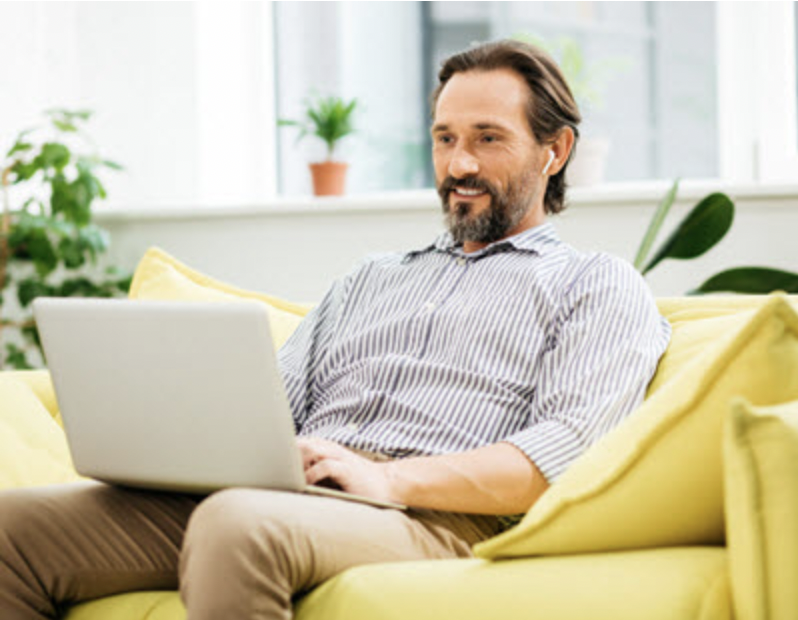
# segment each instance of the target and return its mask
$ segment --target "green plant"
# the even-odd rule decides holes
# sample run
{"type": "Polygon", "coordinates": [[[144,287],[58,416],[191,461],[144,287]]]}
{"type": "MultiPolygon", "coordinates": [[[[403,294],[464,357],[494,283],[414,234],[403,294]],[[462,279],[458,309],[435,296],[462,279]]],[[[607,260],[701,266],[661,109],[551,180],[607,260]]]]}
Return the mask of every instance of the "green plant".
{"type": "Polygon", "coordinates": [[[354,99],[348,102],[339,97],[331,96],[325,97],[317,96],[306,101],[305,120],[300,121],[282,119],[278,120],[278,126],[293,126],[301,128],[298,141],[308,135],[315,135],[324,141],[327,146],[327,152],[328,160],[332,160],[335,148],[339,140],[355,131],[352,121],[352,116],[358,101],[354,99]]]}
{"type": "Polygon", "coordinates": [[[32,301],[39,296],[111,297],[128,291],[131,278],[113,267],[101,271],[97,266],[97,258],[109,248],[108,232],[92,223],[92,207],[95,200],[106,198],[106,192],[95,171],[102,168],[120,170],[121,166],[99,156],[83,126],[91,118],[91,111],[74,111],[58,109],[46,112],[47,124],[20,133],[0,166],[3,196],[2,223],[0,227],[0,346],[10,330],[17,333],[17,342],[7,342],[0,350],[0,365],[19,369],[34,367],[29,354],[41,351],[38,333],[30,308],[32,301]]]}
{"type": "MultiPolygon", "coordinates": [[[[646,261],[656,238],[677,196],[679,183],[678,178],[661,201],[652,218],[635,256],[634,265],[644,276],[665,259],[692,259],[705,253],[719,242],[732,227],[734,216],[734,203],[725,193],[712,193],[702,199],[680,222],[650,260],[646,261]]],[[[777,290],[798,294],[798,273],[790,272],[766,267],[738,267],[723,271],[711,277],[688,294],[702,294],[714,292],[724,292],[762,294],[777,290]]]]}

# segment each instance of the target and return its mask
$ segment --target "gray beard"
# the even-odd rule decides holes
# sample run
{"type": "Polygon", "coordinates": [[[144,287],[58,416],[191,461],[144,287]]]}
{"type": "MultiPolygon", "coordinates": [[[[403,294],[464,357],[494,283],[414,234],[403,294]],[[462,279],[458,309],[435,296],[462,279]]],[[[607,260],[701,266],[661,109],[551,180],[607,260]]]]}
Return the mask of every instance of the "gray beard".
{"type": "Polygon", "coordinates": [[[455,203],[453,207],[444,209],[444,216],[445,224],[457,245],[461,245],[466,241],[486,244],[495,242],[506,237],[520,222],[527,213],[529,206],[511,196],[509,200],[503,200],[490,193],[491,202],[488,209],[476,215],[471,215],[473,203],[463,201],[455,203]]]}

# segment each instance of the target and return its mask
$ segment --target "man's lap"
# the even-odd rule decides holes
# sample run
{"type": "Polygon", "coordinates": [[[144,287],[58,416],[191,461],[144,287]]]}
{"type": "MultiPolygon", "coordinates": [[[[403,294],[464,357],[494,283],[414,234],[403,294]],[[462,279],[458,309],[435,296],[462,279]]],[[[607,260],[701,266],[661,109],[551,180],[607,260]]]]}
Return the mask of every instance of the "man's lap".
{"type": "Polygon", "coordinates": [[[266,534],[273,538],[284,538],[283,554],[289,557],[290,565],[283,568],[295,576],[292,591],[306,590],[351,566],[367,563],[446,557],[468,557],[472,544],[494,533],[492,519],[421,510],[397,511],[336,499],[269,490],[233,489],[203,497],[127,489],[89,482],[0,492],[0,530],[13,538],[8,545],[0,545],[0,569],[20,572],[32,582],[40,583],[44,591],[37,593],[41,600],[78,601],[132,590],[177,588],[181,548],[228,546],[231,538],[239,538],[238,544],[259,553],[258,545],[251,542],[266,534]]]}

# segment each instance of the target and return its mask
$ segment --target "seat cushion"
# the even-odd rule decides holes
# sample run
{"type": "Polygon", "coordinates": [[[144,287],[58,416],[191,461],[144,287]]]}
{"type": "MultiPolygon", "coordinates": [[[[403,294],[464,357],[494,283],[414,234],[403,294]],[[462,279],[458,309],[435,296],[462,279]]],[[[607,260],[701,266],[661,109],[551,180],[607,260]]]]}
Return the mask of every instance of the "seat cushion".
{"type": "Polygon", "coordinates": [[[42,485],[80,480],[73,467],[63,432],[49,412],[29,387],[17,377],[17,373],[0,373],[0,489],[42,485]]]}
{"type": "Polygon", "coordinates": [[[665,314],[673,325],[673,337],[652,383],[647,400],[625,422],[586,452],[539,500],[516,527],[475,547],[476,555],[489,558],[724,543],[721,442],[722,424],[733,396],[740,395],[761,406],[798,398],[798,316],[784,295],[742,299],[736,312],[732,302],[709,299],[673,302],[665,314]]]}
{"type": "Polygon", "coordinates": [[[49,370],[43,369],[35,370],[21,370],[7,371],[10,375],[26,384],[33,392],[57,423],[62,427],[63,424],[49,370]]]}
{"type": "Polygon", "coordinates": [[[76,605],[67,612],[62,620],[185,620],[186,612],[179,595],[176,591],[144,592],[128,593],[99,599],[76,605]]]}
{"type": "Polygon", "coordinates": [[[321,586],[298,603],[295,620],[438,620],[452,618],[460,620],[571,620],[578,619],[603,620],[732,620],[725,548],[672,548],[659,550],[493,561],[475,560],[443,560],[372,565],[350,569],[321,586]]]}
{"type": "Polygon", "coordinates": [[[726,504],[730,569],[737,616],[749,620],[792,620],[798,617],[798,527],[798,400],[770,407],[754,407],[744,401],[733,402],[724,437],[726,504]]]}
{"type": "Polygon", "coordinates": [[[130,299],[151,300],[170,300],[216,302],[249,301],[262,303],[269,316],[275,348],[282,346],[310,309],[310,305],[298,304],[260,293],[240,289],[216,280],[189,267],[158,248],[150,248],[145,254],[136,268],[129,293],[130,299]]]}

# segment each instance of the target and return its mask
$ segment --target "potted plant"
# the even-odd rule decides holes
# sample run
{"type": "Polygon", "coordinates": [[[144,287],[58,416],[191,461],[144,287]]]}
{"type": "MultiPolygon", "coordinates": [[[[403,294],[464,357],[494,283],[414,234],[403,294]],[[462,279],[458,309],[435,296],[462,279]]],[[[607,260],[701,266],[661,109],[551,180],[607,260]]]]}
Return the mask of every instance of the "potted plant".
{"type": "Polygon", "coordinates": [[[314,194],[319,196],[344,194],[347,164],[334,159],[335,148],[340,140],[355,131],[351,118],[357,103],[356,98],[348,102],[339,97],[333,96],[324,97],[318,96],[306,103],[306,118],[302,120],[290,120],[282,119],[278,121],[278,126],[293,126],[301,128],[298,141],[308,135],[316,136],[325,142],[327,149],[327,160],[309,164],[313,182],[314,194]]]}
{"type": "Polygon", "coordinates": [[[103,270],[96,268],[97,258],[109,248],[108,232],[92,223],[92,207],[96,200],[106,198],[106,192],[96,173],[101,169],[121,170],[119,165],[98,155],[83,126],[92,117],[89,111],[50,110],[47,125],[21,132],[0,164],[3,204],[0,226],[0,344],[0,366],[21,369],[34,367],[42,358],[39,337],[30,306],[34,298],[41,296],[109,297],[127,293],[131,278],[113,267],[103,270]]]}

